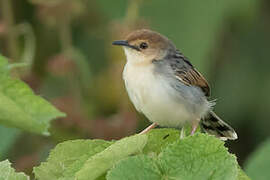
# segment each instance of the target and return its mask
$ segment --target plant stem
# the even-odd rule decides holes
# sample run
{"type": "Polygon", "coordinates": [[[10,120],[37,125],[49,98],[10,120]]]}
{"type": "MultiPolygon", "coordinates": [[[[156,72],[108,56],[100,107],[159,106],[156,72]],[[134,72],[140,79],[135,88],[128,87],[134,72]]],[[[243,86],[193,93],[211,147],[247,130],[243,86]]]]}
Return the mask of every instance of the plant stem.
{"type": "Polygon", "coordinates": [[[16,32],[15,34],[14,27],[14,17],[12,11],[12,0],[1,0],[1,9],[4,22],[7,28],[7,37],[8,54],[12,61],[14,62],[17,60],[19,53],[17,47],[16,32]]]}

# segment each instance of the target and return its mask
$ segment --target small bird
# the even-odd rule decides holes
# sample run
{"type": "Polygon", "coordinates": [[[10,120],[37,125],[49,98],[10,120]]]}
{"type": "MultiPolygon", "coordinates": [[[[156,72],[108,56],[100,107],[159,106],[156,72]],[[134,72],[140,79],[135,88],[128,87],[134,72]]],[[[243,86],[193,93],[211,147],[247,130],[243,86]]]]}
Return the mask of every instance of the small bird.
{"type": "Polygon", "coordinates": [[[237,135],[234,129],[217,116],[212,110],[215,103],[207,100],[210,95],[210,88],[206,80],[195,68],[191,63],[176,47],[168,38],[156,32],[145,29],[132,32],[123,40],[115,41],[111,44],[122,46],[124,50],[127,60],[123,73],[123,77],[128,94],[137,111],[142,113],[153,123],[141,133],[145,133],[157,126],[175,128],[182,128],[186,123],[190,123],[192,127],[191,135],[193,135],[199,124],[204,131],[217,137],[223,140],[233,140],[237,139],[237,135]]]}

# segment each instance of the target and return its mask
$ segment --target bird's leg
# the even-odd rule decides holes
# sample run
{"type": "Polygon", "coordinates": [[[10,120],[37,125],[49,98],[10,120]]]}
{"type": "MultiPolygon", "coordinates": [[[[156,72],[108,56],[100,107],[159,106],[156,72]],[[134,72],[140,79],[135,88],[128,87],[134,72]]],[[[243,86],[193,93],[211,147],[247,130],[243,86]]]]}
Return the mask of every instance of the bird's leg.
{"type": "Polygon", "coordinates": [[[195,121],[193,122],[192,123],[192,128],[191,135],[195,135],[194,134],[198,126],[199,122],[200,121],[195,121]]]}
{"type": "Polygon", "coordinates": [[[153,123],[145,129],[138,134],[145,134],[146,133],[157,126],[157,124],[155,123],[153,123]]]}

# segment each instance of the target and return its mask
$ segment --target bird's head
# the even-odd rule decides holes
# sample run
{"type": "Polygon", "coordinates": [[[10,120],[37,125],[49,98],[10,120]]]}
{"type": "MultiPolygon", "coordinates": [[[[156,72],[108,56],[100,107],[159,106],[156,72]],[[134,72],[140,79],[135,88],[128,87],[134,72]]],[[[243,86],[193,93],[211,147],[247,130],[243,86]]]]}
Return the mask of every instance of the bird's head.
{"type": "Polygon", "coordinates": [[[118,45],[123,46],[125,53],[127,57],[127,60],[133,63],[140,63],[138,64],[145,63],[150,63],[155,59],[162,59],[166,54],[170,48],[174,48],[174,45],[167,38],[156,32],[150,30],[142,29],[143,30],[138,30],[131,33],[124,39],[126,40],[115,41],[114,40],[113,45],[118,45]]]}

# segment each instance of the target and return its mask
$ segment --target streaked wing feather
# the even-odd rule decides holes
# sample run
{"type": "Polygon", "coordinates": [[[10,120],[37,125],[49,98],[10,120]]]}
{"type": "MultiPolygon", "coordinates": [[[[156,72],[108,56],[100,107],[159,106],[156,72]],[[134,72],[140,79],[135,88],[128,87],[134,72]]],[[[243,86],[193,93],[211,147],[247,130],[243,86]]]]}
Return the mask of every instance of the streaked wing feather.
{"type": "MultiPolygon", "coordinates": [[[[178,50],[174,56],[174,58],[183,60],[185,64],[185,65],[178,66],[174,64],[173,70],[174,70],[176,77],[179,80],[183,83],[189,86],[195,86],[200,87],[207,97],[210,96],[210,89],[208,83],[204,77],[197,71],[187,59],[187,58],[182,55],[178,50]]],[[[178,61],[176,60],[175,62],[177,63],[178,61]]]]}

